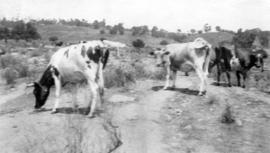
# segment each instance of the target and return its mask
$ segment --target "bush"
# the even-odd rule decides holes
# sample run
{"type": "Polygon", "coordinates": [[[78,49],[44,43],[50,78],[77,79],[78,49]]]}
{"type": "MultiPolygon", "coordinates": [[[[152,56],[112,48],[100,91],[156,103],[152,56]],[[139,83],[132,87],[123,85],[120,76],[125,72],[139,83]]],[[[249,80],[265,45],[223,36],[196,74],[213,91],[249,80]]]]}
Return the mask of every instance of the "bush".
{"type": "Polygon", "coordinates": [[[10,67],[6,68],[5,68],[2,74],[2,77],[7,81],[5,82],[9,85],[11,85],[15,84],[15,79],[17,78],[17,74],[18,74],[16,70],[13,68],[8,68],[10,67]]]}
{"type": "Polygon", "coordinates": [[[160,45],[168,45],[169,44],[168,41],[164,40],[163,39],[160,43],[160,45]]]}
{"type": "Polygon", "coordinates": [[[42,55],[42,52],[38,50],[34,50],[30,52],[30,57],[37,57],[42,55]]]}
{"type": "Polygon", "coordinates": [[[53,44],[55,44],[58,39],[58,37],[56,36],[51,36],[50,38],[49,36],[49,41],[53,44]]]}
{"type": "Polygon", "coordinates": [[[16,78],[17,77],[25,77],[29,76],[29,67],[27,63],[27,59],[25,58],[21,58],[17,56],[13,56],[9,54],[2,56],[0,60],[0,67],[4,69],[6,69],[3,75],[3,76],[6,80],[9,85],[10,81],[8,77],[12,77],[10,79],[12,80],[16,78]],[[14,72],[16,72],[16,77],[14,76],[14,72]]]}
{"type": "Polygon", "coordinates": [[[143,41],[140,39],[136,39],[136,40],[132,42],[132,44],[135,48],[139,49],[144,47],[145,45],[144,41],[143,41]]]}
{"type": "Polygon", "coordinates": [[[105,30],[100,30],[100,34],[105,34],[105,30]]]}
{"type": "Polygon", "coordinates": [[[132,83],[135,83],[136,80],[135,79],[136,75],[135,77],[134,69],[128,64],[123,64],[123,63],[118,66],[112,66],[107,68],[104,73],[105,73],[104,76],[105,86],[106,88],[117,87],[123,87],[128,85],[132,83]]]}

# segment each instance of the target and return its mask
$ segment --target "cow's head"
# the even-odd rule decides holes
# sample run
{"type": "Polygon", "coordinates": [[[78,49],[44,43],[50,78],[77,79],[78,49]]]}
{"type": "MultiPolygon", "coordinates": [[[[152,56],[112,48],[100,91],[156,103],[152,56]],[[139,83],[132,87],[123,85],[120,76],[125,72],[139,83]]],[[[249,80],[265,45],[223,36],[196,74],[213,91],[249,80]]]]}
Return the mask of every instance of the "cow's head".
{"type": "Polygon", "coordinates": [[[251,57],[252,56],[254,60],[255,67],[260,68],[261,68],[261,72],[265,71],[264,70],[264,62],[263,60],[268,57],[267,52],[261,49],[259,50],[253,50],[251,57]]]}
{"type": "Polygon", "coordinates": [[[164,66],[168,64],[170,64],[169,58],[168,54],[169,56],[170,52],[165,50],[166,49],[162,49],[158,48],[156,50],[149,53],[150,55],[155,57],[156,61],[156,66],[159,67],[164,66]]]}
{"type": "Polygon", "coordinates": [[[48,97],[49,93],[49,89],[47,89],[47,88],[40,85],[39,83],[35,82],[34,83],[28,84],[27,87],[34,87],[33,92],[34,95],[36,100],[35,103],[35,104],[34,108],[37,109],[41,108],[45,103],[48,97]]]}

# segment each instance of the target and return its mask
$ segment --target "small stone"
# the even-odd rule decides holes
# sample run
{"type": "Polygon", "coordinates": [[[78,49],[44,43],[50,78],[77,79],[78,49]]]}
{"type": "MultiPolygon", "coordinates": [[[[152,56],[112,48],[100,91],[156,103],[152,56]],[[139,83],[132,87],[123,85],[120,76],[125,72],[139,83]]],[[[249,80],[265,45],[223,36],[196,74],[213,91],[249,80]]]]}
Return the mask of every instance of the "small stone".
{"type": "Polygon", "coordinates": [[[239,118],[238,120],[237,118],[236,123],[238,126],[242,126],[243,124],[241,120],[239,118]]]}

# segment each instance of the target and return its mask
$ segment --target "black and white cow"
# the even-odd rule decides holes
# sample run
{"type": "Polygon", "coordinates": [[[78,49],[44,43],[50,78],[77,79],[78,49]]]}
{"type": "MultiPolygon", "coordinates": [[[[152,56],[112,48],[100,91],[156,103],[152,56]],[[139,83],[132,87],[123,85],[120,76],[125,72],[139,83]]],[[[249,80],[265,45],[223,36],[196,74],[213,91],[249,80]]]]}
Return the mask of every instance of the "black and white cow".
{"type": "Polygon", "coordinates": [[[50,92],[50,88],[55,84],[55,90],[56,98],[52,113],[56,113],[59,103],[60,99],[59,98],[62,85],[69,82],[77,83],[83,81],[81,80],[86,80],[91,90],[92,99],[89,105],[90,111],[88,115],[89,117],[93,117],[93,114],[95,110],[97,101],[102,100],[101,96],[103,96],[104,89],[103,70],[105,68],[109,55],[109,51],[102,41],[87,41],[89,42],[73,45],[59,49],[52,57],[44,73],[39,81],[27,86],[34,86],[34,90],[33,92],[36,98],[35,109],[41,108],[45,103],[48,97],[50,92]]]}

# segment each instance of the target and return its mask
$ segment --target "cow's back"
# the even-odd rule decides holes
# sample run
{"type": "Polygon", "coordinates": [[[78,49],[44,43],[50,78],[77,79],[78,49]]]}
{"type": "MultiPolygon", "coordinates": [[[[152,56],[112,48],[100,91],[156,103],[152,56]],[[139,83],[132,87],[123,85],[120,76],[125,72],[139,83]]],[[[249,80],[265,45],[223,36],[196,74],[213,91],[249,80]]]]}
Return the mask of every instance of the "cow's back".
{"type": "Polygon", "coordinates": [[[175,67],[180,68],[183,63],[188,63],[192,65],[194,64],[195,50],[193,50],[189,43],[182,43],[180,44],[171,44],[166,46],[166,51],[167,49],[170,53],[170,55],[171,65],[175,67]]]}
{"type": "Polygon", "coordinates": [[[82,44],[77,44],[79,45],[73,45],[59,49],[52,57],[50,62],[49,65],[54,66],[59,72],[61,76],[62,81],[67,82],[65,81],[72,82],[77,82],[80,80],[84,80],[85,78],[85,76],[83,74],[85,70],[86,66],[86,61],[81,54],[82,44]]]}

